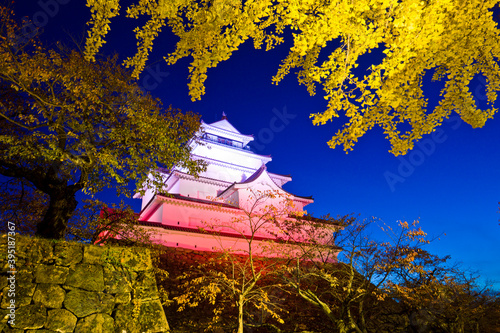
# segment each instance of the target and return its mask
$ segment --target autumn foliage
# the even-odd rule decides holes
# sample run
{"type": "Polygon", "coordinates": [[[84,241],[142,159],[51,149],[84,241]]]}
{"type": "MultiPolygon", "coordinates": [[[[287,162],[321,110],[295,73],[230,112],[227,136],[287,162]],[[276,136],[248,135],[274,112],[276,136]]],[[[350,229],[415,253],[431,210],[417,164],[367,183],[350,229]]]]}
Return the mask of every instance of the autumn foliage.
{"type": "MultiPolygon", "coordinates": [[[[333,148],[341,144],[347,152],[368,131],[379,125],[392,146],[391,152],[396,155],[405,154],[423,136],[431,133],[454,112],[474,128],[483,126],[497,111],[494,105],[500,85],[500,69],[498,63],[500,52],[499,31],[492,12],[497,6],[497,0],[404,0],[400,1],[386,0],[330,1],[256,0],[248,1],[234,0],[170,1],[152,0],[135,2],[126,8],[126,16],[135,19],[147,17],[145,24],[134,29],[138,45],[137,54],[125,60],[125,65],[134,69],[134,75],[138,76],[143,70],[156,38],[164,30],[172,30],[178,39],[175,50],[164,57],[169,65],[187,57],[192,59],[189,69],[189,91],[193,100],[200,99],[205,92],[204,83],[207,78],[208,70],[229,59],[243,43],[251,41],[256,48],[274,49],[288,40],[288,54],[282,61],[272,81],[277,84],[291,73],[295,73],[299,83],[305,85],[312,96],[319,87],[328,103],[326,111],[310,115],[315,125],[322,125],[342,115],[348,118],[343,129],[338,131],[328,143],[333,148]],[[488,105],[482,109],[476,103],[470,83],[478,75],[486,78],[486,93],[488,105]],[[438,105],[430,105],[424,90],[424,81],[430,78],[440,83],[438,105]]],[[[87,60],[94,59],[112,25],[112,18],[119,15],[123,0],[102,1],[88,0],[87,4],[92,13],[85,54],[87,60]]]]}
{"type": "Polygon", "coordinates": [[[118,194],[129,194],[134,184],[140,189],[145,185],[161,181],[155,171],[160,167],[182,166],[194,173],[201,170],[201,165],[191,160],[189,143],[199,126],[199,117],[192,113],[184,113],[171,108],[164,110],[160,102],[141,90],[128,71],[116,63],[116,57],[103,59],[90,63],[77,51],[58,45],[51,49],[44,47],[37,37],[25,40],[10,8],[0,7],[0,147],[0,174],[6,177],[22,179],[47,196],[48,203],[42,220],[37,226],[37,235],[50,238],[61,238],[65,235],[67,223],[77,206],[75,194],[80,191],[92,195],[105,188],[115,188],[118,194]]]}
{"type": "Polygon", "coordinates": [[[254,258],[251,267],[248,255],[236,255],[225,251],[221,253],[207,253],[178,249],[169,249],[162,261],[171,275],[164,287],[164,294],[168,296],[167,310],[179,332],[208,332],[220,330],[241,332],[241,319],[245,331],[256,332],[356,332],[360,333],[383,332],[446,332],[461,333],[494,332],[499,323],[500,306],[498,293],[478,283],[477,279],[459,266],[450,264],[448,257],[441,258],[426,252],[427,235],[415,224],[403,222],[393,228],[383,227],[388,232],[390,241],[377,241],[369,235],[369,229],[376,221],[362,221],[348,216],[333,219],[343,228],[338,228],[334,238],[343,247],[338,263],[311,261],[309,255],[283,258],[254,258]],[[253,277],[252,269],[261,276],[257,279],[253,277]],[[240,301],[244,316],[240,318],[240,301]]]}

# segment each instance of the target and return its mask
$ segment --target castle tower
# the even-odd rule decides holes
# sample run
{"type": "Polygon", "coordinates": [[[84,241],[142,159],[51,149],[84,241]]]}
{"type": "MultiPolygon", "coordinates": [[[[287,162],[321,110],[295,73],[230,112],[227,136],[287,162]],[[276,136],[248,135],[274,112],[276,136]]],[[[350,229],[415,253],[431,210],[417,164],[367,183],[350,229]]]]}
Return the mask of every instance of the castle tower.
{"type": "MultiPolygon", "coordinates": [[[[206,225],[215,221],[226,223],[244,217],[252,208],[250,207],[258,195],[264,193],[272,193],[276,197],[266,199],[265,206],[282,204],[284,198],[293,203],[294,211],[301,213],[306,205],[313,202],[312,198],[293,195],[282,189],[283,185],[291,180],[291,176],[272,173],[267,170],[266,164],[272,160],[270,156],[256,154],[249,148],[249,143],[254,140],[253,136],[240,133],[228,120],[224,113],[222,119],[209,125],[202,121],[200,136],[192,142],[192,158],[203,160],[207,163],[207,169],[196,177],[179,168],[162,171],[164,182],[164,188],[161,192],[149,188],[142,197],[142,208],[139,218],[143,226],[150,228],[156,232],[155,240],[169,247],[176,247],[206,251],[217,251],[220,247],[237,249],[242,238],[251,233],[243,227],[222,227],[216,231],[217,239],[213,236],[214,230],[208,231],[206,225]]],[[[256,242],[274,238],[271,234],[263,232],[257,235],[256,242]]]]}

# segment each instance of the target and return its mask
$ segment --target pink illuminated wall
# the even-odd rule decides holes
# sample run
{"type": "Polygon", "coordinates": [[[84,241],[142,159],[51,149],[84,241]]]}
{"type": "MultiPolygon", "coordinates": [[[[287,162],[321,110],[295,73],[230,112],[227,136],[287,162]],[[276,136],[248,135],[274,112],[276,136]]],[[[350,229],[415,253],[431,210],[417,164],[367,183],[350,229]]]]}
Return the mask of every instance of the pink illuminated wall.
{"type": "Polygon", "coordinates": [[[202,123],[202,129],[197,139],[192,142],[192,159],[203,159],[207,164],[207,169],[196,177],[179,168],[162,172],[165,187],[147,189],[142,199],[142,208],[140,219],[148,230],[155,233],[154,238],[158,242],[170,247],[179,247],[207,251],[232,250],[241,253],[248,251],[248,238],[253,235],[252,248],[270,255],[272,251],[281,251],[281,255],[294,250],[290,247],[278,250],[273,242],[281,231],[271,221],[282,219],[291,214],[301,214],[306,205],[314,201],[310,198],[306,198],[293,195],[282,189],[283,184],[291,180],[290,176],[280,175],[268,172],[266,166],[272,157],[256,154],[247,148],[248,143],[253,140],[253,136],[241,134],[224,118],[220,121],[210,124],[202,123]]]}

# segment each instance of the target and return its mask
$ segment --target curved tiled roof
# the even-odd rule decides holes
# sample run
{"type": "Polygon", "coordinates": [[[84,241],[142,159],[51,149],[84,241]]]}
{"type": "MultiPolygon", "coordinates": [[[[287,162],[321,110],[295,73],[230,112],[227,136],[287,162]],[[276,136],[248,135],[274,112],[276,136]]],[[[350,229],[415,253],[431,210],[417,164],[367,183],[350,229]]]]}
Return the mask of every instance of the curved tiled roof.
{"type": "Polygon", "coordinates": [[[220,196],[230,189],[232,187],[239,184],[249,184],[251,183],[257,179],[265,172],[267,172],[268,176],[278,188],[287,194],[299,199],[309,200],[313,200],[313,196],[299,196],[291,193],[285,190],[274,182],[271,177],[271,175],[267,171],[267,167],[263,164],[260,168],[256,170],[257,171],[245,180],[246,181],[240,182],[236,182],[232,184],[218,195],[220,196]]]}

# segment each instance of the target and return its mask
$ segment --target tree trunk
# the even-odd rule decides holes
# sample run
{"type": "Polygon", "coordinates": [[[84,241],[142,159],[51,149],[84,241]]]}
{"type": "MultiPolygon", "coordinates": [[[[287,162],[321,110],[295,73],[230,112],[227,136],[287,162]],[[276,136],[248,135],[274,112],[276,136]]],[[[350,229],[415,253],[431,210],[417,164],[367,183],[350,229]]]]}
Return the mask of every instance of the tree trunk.
{"type": "Polygon", "coordinates": [[[65,237],[68,220],[70,219],[78,204],[78,203],[75,197],[75,190],[71,188],[61,186],[55,189],[52,193],[48,193],[50,198],[49,201],[49,206],[43,219],[37,226],[36,236],[37,235],[44,238],[56,239],[60,239],[65,237]]]}
{"type": "Polygon", "coordinates": [[[243,297],[240,295],[238,303],[238,328],[237,333],[241,333],[245,332],[243,330],[244,327],[243,324],[243,320],[244,306],[243,297]]]}

